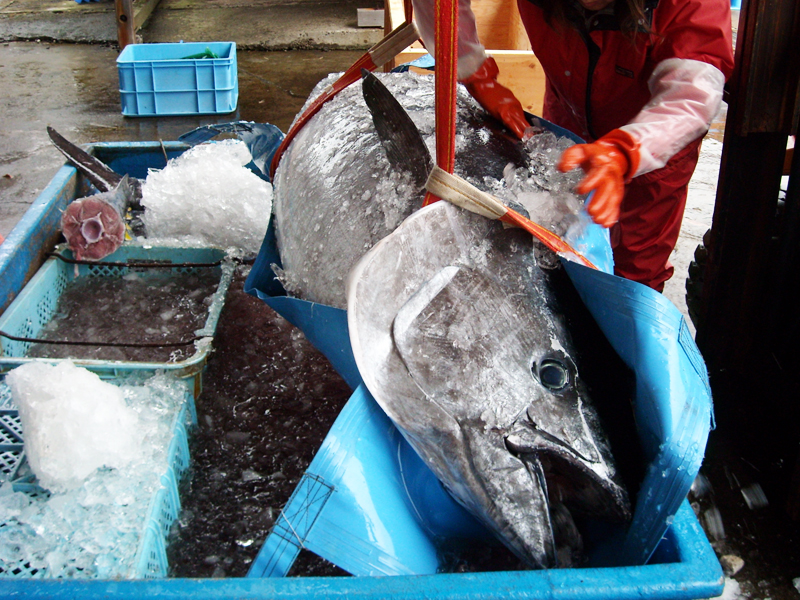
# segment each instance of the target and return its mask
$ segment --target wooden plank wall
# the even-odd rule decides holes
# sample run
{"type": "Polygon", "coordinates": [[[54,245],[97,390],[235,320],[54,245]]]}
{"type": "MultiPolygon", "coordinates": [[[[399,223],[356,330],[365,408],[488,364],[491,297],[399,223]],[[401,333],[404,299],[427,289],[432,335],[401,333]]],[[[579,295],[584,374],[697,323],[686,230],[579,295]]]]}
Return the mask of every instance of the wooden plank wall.
{"type": "MultiPolygon", "coordinates": [[[[526,110],[537,115],[541,115],[545,85],[545,78],[540,64],[531,50],[528,38],[520,19],[515,0],[472,0],[472,7],[475,14],[481,41],[497,62],[500,70],[499,82],[511,89],[520,100],[526,110]]],[[[405,21],[403,0],[385,0],[385,29],[387,33],[405,21]]],[[[387,70],[420,57],[427,53],[418,41],[394,59],[393,64],[387,65],[387,70]]]]}

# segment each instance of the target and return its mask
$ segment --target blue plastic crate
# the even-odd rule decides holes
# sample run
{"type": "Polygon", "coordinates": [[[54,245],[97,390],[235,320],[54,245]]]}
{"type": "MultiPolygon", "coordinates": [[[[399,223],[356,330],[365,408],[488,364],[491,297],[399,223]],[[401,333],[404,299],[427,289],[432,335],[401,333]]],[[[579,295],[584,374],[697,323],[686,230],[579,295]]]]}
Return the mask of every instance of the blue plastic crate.
{"type": "MultiPolygon", "coordinates": [[[[172,362],[143,362],[91,359],[71,359],[74,363],[87,368],[104,377],[117,377],[129,372],[167,370],[194,381],[195,396],[200,394],[202,372],[211,351],[211,344],[235,266],[223,250],[211,248],[186,248],[154,247],[131,244],[126,244],[100,262],[75,266],[54,257],[49,258],[0,317],[0,331],[15,337],[36,338],[55,313],[59,298],[69,282],[79,277],[120,277],[135,269],[135,261],[153,261],[175,263],[174,272],[188,272],[207,267],[177,266],[196,264],[220,263],[215,269],[219,277],[219,282],[207,315],[203,329],[195,333],[205,338],[195,343],[194,353],[185,359],[172,362]],[[126,266],[128,261],[133,261],[130,266],[126,266]]],[[[27,358],[26,353],[33,343],[29,341],[16,341],[0,335],[0,374],[27,362],[40,359],[27,358]]],[[[72,254],[63,246],[60,252],[68,258],[72,254]]],[[[44,359],[53,362],[65,359],[44,359]]]]}
{"type": "MultiPolygon", "coordinates": [[[[167,471],[160,477],[161,487],[153,494],[142,528],[142,535],[129,577],[133,579],[160,578],[166,577],[168,568],[166,549],[166,540],[173,522],[177,519],[181,507],[178,489],[179,483],[188,470],[190,462],[187,428],[194,424],[191,416],[195,414],[194,397],[188,388],[185,393],[185,401],[174,417],[171,429],[171,438],[167,451],[167,471]]],[[[50,493],[39,486],[25,459],[23,435],[20,417],[11,397],[10,389],[0,379],[0,483],[11,482],[15,491],[24,493],[32,502],[48,498],[50,493]]],[[[27,561],[21,560],[12,565],[0,559],[0,579],[6,580],[11,579],[43,579],[48,577],[46,569],[34,567],[27,561]]]]}
{"type": "Polygon", "coordinates": [[[236,46],[234,42],[134,44],[127,45],[117,59],[122,112],[126,116],[161,116],[199,114],[223,114],[232,112],[236,109],[238,98],[238,83],[236,46]],[[213,53],[217,58],[193,58],[206,52],[213,53]]]}

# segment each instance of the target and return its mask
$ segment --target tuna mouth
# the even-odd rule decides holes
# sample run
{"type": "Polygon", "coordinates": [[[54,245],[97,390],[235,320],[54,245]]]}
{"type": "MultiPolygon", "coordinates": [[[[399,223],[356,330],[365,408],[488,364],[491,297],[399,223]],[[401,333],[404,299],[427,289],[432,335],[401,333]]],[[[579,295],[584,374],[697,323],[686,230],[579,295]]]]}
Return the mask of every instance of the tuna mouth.
{"type": "Polygon", "coordinates": [[[81,226],[81,233],[88,244],[95,243],[103,237],[104,231],[104,226],[99,213],[94,217],[84,220],[81,226]]]}
{"type": "Polygon", "coordinates": [[[507,450],[524,464],[532,477],[543,477],[546,482],[548,502],[562,504],[577,516],[592,518],[615,522],[623,522],[630,519],[630,506],[625,489],[613,479],[613,473],[605,463],[587,458],[570,445],[546,432],[530,427],[525,427],[525,435],[509,434],[504,440],[507,450]]]}

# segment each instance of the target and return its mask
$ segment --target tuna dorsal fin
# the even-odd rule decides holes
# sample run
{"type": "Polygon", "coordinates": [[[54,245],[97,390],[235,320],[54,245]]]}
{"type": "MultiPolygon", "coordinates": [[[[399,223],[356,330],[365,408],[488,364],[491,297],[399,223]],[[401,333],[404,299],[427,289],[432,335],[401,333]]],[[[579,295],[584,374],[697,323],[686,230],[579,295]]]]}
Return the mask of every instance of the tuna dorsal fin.
{"type": "Polygon", "coordinates": [[[432,158],[417,127],[397,100],[375,75],[366,70],[362,70],[362,86],[364,99],[372,115],[373,121],[389,161],[395,169],[410,172],[416,185],[422,190],[433,166],[432,158]]]}
{"type": "Polygon", "coordinates": [[[96,188],[102,192],[107,192],[116,188],[122,179],[120,175],[115,172],[102,162],[63,137],[53,127],[47,126],[47,132],[51,140],[56,147],[96,188]]]}

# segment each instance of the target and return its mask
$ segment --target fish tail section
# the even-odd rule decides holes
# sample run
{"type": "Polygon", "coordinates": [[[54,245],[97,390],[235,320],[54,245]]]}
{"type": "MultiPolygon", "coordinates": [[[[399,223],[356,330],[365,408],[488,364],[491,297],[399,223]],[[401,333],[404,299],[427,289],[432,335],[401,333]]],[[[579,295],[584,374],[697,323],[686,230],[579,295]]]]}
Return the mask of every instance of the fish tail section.
{"type": "Polygon", "coordinates": [[[47,126],[47,132],[51,140],[58,150],[101,192],[108,192],[118,187],[122,177],[102,162],[63,137],[53,127],[47,126]]]}

